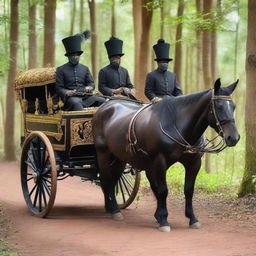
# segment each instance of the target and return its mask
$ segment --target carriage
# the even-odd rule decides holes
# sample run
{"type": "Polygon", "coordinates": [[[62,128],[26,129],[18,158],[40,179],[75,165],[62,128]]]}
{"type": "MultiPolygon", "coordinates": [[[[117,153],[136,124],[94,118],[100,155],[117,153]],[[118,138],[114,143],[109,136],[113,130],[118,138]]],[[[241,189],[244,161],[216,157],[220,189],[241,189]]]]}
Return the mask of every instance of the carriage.
{"type": "MultiPolygon", "coordinates": [[[[98,108],[86,108],[82,111],[66,111],[63,103],[55,92],[55,75],[56,69],[51,67],[34,69],[18,74],[14,84],[17,97],[20,103],[23,114],[24,126],[24,134],[21,138],[21,144],[22,148],[20,168],[21,176],[21,183],[24,197],[29,210],[35,215],[39,217],[45,217],[53,207],[57,190],[57,181],[63,180],[68,177],[79,176],[82,180],[94,182],[95,184],[100,185],[99,171],[92,133],[92,119],[98,108]]],[[[127,207],[132,203],[136,196],[139,188],[140,180],[140,173],[127,164],[115,188],[115,193],[118,201],[119,207],[123,209],[127,207]]]]}

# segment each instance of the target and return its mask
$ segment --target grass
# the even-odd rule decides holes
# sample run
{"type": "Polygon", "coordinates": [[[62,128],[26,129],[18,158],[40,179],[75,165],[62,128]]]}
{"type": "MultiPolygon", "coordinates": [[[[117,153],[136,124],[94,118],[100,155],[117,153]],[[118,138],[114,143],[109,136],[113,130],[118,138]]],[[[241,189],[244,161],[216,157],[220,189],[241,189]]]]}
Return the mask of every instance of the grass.
{"type": "Polygon", "coordinates": [[[17,256],[17,254],[11,249],[10,248],[7,244],[7,243],[0,239],[0,256],[17,256]]]}

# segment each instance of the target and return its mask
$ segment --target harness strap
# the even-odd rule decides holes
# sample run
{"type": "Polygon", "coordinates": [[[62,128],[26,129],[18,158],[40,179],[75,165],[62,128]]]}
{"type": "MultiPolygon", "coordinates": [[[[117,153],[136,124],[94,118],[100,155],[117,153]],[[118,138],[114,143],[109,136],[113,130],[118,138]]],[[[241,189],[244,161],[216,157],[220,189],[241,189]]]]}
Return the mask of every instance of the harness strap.
{"type": "Polygon", "coordinates": [[[129,142],[128,146],[128,150],[132,153],[132,152],[135,153],[140,151],[146,155],[148,155],[148,153],[139,147],[138,142],[135,131],[135,123],[138,116],[141,112],[153,104],[151,103],[150,103],[141,108],[135,113],[130,121],[128,128],[128,142],[129,142]]]}

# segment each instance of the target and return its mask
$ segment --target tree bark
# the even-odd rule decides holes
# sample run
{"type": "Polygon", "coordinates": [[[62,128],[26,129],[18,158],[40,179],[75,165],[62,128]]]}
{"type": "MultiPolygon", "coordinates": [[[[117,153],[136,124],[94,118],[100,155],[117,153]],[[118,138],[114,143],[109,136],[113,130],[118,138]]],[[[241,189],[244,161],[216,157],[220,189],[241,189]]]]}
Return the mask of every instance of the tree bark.
{"type": "Polygon", "coordinates": [[[141,0],[133,0],[133,18],[134,36],[135,47],[134,56],[135,62],[134,77],[134,81],[136,88],[139,86],[140,65],[139,61],[140,53],[140,43],[142,27],[142,13],[141,4],[142,6],[141,0]]]}
{"type": "Polygon", "coordinates": [[[162,0],[160,0],[160,20],[161,18],[160,25],[160,38],[162,38],[163,40],[164,36],[164,22],[163,24],[164,20],[164,1],[162,0]]]}
{"type": "MultiPolygon", "coordinates": [[[[202,32],[200,27],[196,29],[196,37],[197,41],[196,48],[197,55],[196,62],[196,90],[198,91],[203,89],[202,86],[202,78],[203,74],[202,61],[202,32]]],[[[197,17],[198,19],[201,15],[202,11],[202,0],[196,0],[196,5],[197,17]]]]}
{"type": "MultiPolygon", "coordinates": [[[[175,72],[180,82],[182,79],[181,69],[182,63],[182,45],[181,41],[182,35],[182,22],[180,22],[177,26],[176,32],[176,36],[175,53],[174,72],[175,72]]],[[[177,14],[178,17],[182,17],[183,16],[184,8],[184,0],[179,0],[179,2],[177,14]]]]}
{"type": "MultiPolygon", "coordinates": [[[[90,23],[92,35],[91,38],[91,54],[92,72],[93,77],[96,81],[97,77],[98,57],[98,42],[97,35],[96,16],[96,5],[95,0],[88,0],[89,9],[90,13],[90,23]]],[[[96,82],[95,83],[96,85],[96,82]]]]}
{"type": "Polygon", "coordinates": [[[85,30],[84,27],[84,0],[80,0],[80,19],[79,26],[80,24],[79,28],[80,26],[80,31],[79,31],[80,33],[85,30]]]}
{"type": "Polygon", "coordinates": [[[145,5],[152,0],[142,0],[142,6],[141,4],[142,12],[141,10],[142,16],[142,30],[140,44],[139,61],[140,65],[138,77],[138,81],[139,83],[136,88],[137,90],[137,97],[141,100],[145,100],[146,98],[144,94],[145,82],[145,78],[147,74],[150,70],[150,62],[151,64],[150,58],[151,54],[150,53],[151,49],[150,42],[150,29],[152,20],[152,16],[153,12],[151,9],[146,9],[145,5]]]}
{"type": "MultiPolygon", "coordinates": [[[[71,37],[74,33],[74,28],[76,13],[76,0],[71,0],[70,2],[72,7],[71,10],[71,14],[70,29],[70,35],[71,37]]],[[[82,32],[81,30],[80,32],[82,32]]]]}
{"type": "Polygon", "coordinates": [[[45,0],[44,15],[44,50],[43,65],[45,66],[49,65],[54,66],[55,64],[55,33],[56,13],[56,0],[45,0]]]}
{"type": "Polygon", "coordinates": [[[244,196],[250,193],[256,193],[256,185],[255,181],[256,175],[256,127],[256,106],[255,102],[256,88],[255,84],[256,78],[256,32],[255,28],[256,20],[256,0],[248,0],[248,15],[247,34],[246,57],[246,96],[245,117],[246,139],[245,169],[242,182],[240,188],[239,193],[239,197],[244,196]]]}
{"type": "Polygon", "coordinates": [[[34,68],[37,66],[37,44],[36,25],[36,3],[30,3],[31,1],[29,0],[29,17],[28,26],[29,34],[28,32],[29,37],[29,41],[28,48],[29,52],[28,59],[28,67],[29,69],[34,68]]]}
{"type": "MultiPolygon", "coordinates": [[[[203,66],[203,71],[204,85],[205,89],[209,89],[212,85],[212,79],[211,58],[211,33],[209,29],[204,29],[203,32],[203,50],[202,54],[203,66]]],[[[211,16],[210,12],[212,5],[212,0],[207,0],[209,1],[203,1],[203,9],[204,19],[211,19],[211,16]]],[[[205,158],[205,169],[207,173],[211,172],[210,155],[206,153],[205,158]]]]}
{"type": "Polygon", "coordinates": [[[112,36],[116,36],[116,23],[115,8],[115,0],[112,0],[111,13],[111,34],[112,36]]]}
{"type": "Polygon", "coordinates": [[[18,6],[19,0],[11,0],[10,28],[10,35],[9,37],[10,41],[9,46],[10,50],[9,67],[8,78],[8,82],[6,104],[6,109],[5,132],[4,136],[5,140],[4,143],[5,157],[6,160],[15,160],[14,130],[15,100],[15,96],[13,86],[14,79],[16,74],[17,62],[18,39],[19,27],[19,19],[18,6]]]}

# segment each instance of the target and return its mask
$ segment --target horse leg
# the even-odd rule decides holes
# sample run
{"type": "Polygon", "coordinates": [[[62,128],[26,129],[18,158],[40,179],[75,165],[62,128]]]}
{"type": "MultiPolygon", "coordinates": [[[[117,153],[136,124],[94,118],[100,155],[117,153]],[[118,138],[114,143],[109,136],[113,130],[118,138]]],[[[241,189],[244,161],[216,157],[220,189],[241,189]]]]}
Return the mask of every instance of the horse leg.
{"type": "Polygon", "coordinates": [[[191,162],[188,163],[190,164],[184,164],[185,168],[185,182],[184,186],[185,202],[185,216],[190,219],[189,224],[189,228],[199,229],[201,226],[200,222],[197,219],[194,214],[192,202],[193,198],[195,180],[201,166],[201,157],[198,157],[195,161],[191,162]]]}
{"type": "Polygon", "coordinates": [[[166,168],[159,168],[159,164],[158,167],[154,168],[154,170],[150,170],[146,171],[146,174],[148,179],[150,183],[151,188],[157,200],[157,208],[155,213],[154,216],[159,224],[160,225],[159,230],[163,232],[170,232],[170,225],[167,220],[168,214],[167,208],[166,205],[166,200],[168,193],[168,191],[166,181],[166,168]]]}
{"type": "Polygon", "coordinates": [[[115,186],[123,171],[126,164],[122,162],[109,153],[99,153],[101,154],[97,154],[99,166],[100,174],[101,185],[104,195],[105,203],[105,207],[106,211],[112,214],[112,218],[116,220],[123,220],[123,216],[121,213],[120,209],[118,207],[115,195],[115,186]]]}

